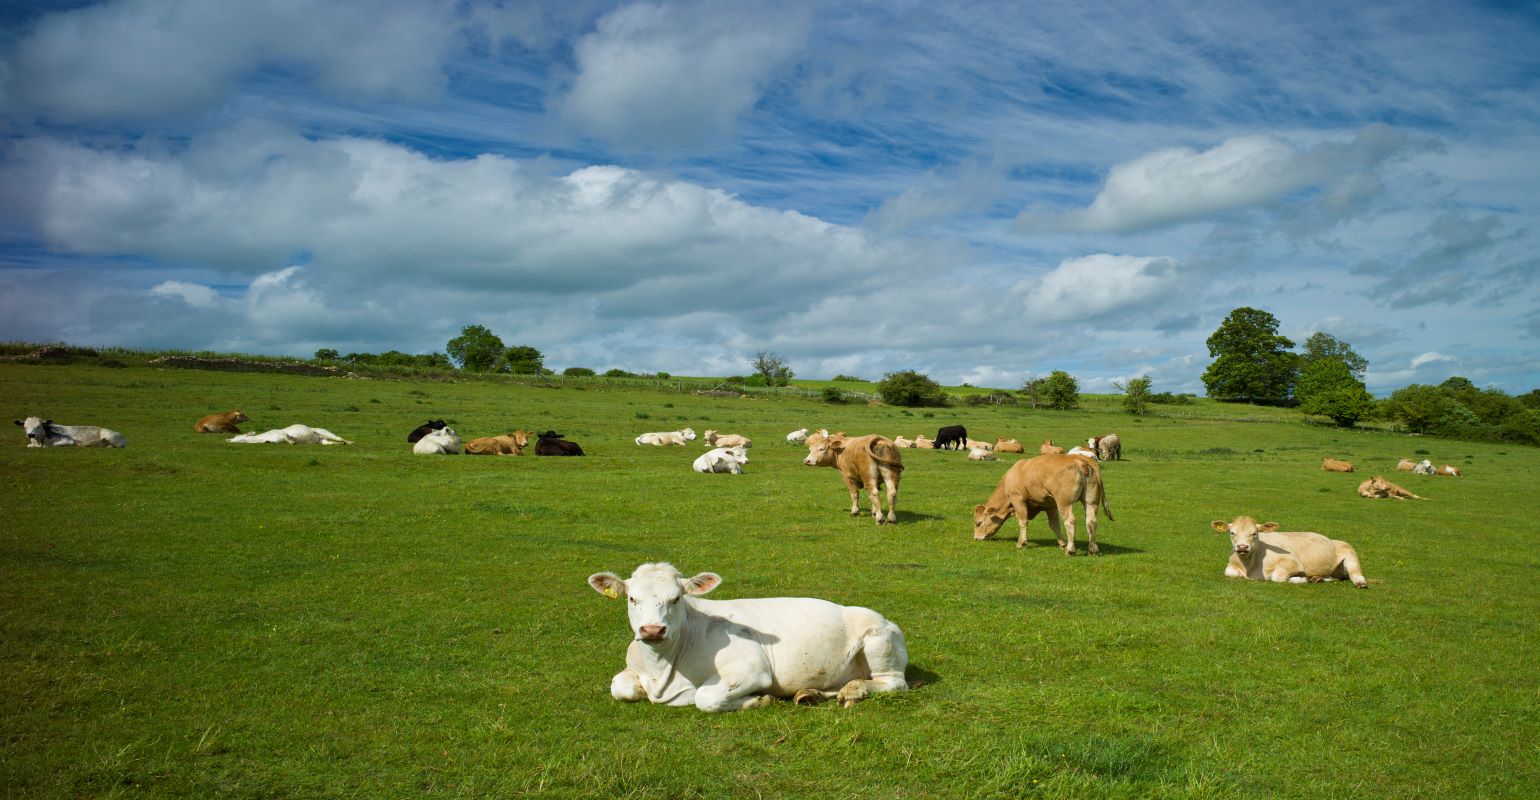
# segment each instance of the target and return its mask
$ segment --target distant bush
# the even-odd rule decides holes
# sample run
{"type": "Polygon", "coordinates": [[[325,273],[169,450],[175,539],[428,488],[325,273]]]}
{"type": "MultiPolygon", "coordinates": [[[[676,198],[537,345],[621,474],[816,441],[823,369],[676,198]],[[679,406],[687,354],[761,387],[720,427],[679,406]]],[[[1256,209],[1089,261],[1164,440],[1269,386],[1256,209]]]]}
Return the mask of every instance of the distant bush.
{"type": "Polygon", "coordinates": [[[844,403],[846,399],[844,392],[837,387],[831,386],[827,386],[822,389],[821,393],[822,399],[826,402],[835,404],[844,403]]]}
{"type": "Polygon", "coordinates": [[[740,375],[735,375],[724,378],[725,383],[736,385],[745,385],[748,377],[740,375]]]}
{"type": "Polygon", "coordinates": [[[964,405],[973,407],[990,405],[1011,406],[1020,404],[1020,399],[1017,394],[1001,390],[997,390],[987,394],[977,395],[968,395],[961,400],[964,405]]]}
{"type": "Polygon", "coordinates": [[[940,385],[927,376],[912,370],[888,373],[875,387],[884,402],[890,405],[917,407],[934,406],[943,407],[948,405],[948,398],[940,385]]]}
{"type": "Polygon", "coordinates": [[[1188,393],[1175,394],[1168,392],[1162,392],[1160,393],[1152,393],[1149,397],[1149,403],[1168,405],[1192,405],[1196,402],[1194,394],[1188,393]]]}
{"type": "Polygon", "coordinates": [[[592,369],[583,367],[568,367],[563,370],[562,375],[570,377],[588,377],[595,376],[596,372],[592,369]]]}
{"type": "Polygon", "coordinates": [[[836,382],[859,382],[866,383],[870,382],[869,380],[854,376],[841,374],[833,377],[832,380],[836,382]]]}
{"type": "Polygon", "coordinates": [[[656,378],[662,380],[667,380],[671,378],[671,374],[664,371],[660,371],[654,374],[656,378]]]}
{"type": "Polygon", "coordinates": [[[603,377],[616,378],[629,378],[640,377],[633,373],[617,368],[612,368],[603,373],[603,377]]]}

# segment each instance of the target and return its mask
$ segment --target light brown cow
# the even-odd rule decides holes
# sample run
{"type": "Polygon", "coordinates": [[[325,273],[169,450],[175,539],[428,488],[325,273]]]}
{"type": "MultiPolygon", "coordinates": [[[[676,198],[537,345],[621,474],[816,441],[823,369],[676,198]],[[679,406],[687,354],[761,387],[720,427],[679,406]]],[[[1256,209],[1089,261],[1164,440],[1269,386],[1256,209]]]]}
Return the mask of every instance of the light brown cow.
{"type": "Polygon", "coordinates": [[[999,459],[990,448],[984,447],[970,447],[967,458],[972,461],[998,461],[999,459]]]}
{"type": "Polygon", "coordinates": [[[1039,449],[1040,455],[1061,455],[1065,453],[1064,448],[1056,445],[1049,439],[1045,439],[1039,449]]]}
{"type": "Polygon", "coordinates": [[[1357,492],[1360,496],[1371,499],[1391,497],[1399,500],[1412,499],[1425,499],[1397,485],[1386,480],[1381,476],[1375,476],[1359,484],[1357,492]]]}
{"type": "Polygon", "coordinates": [[[522,451],[527,447],[531,432],[521,429],[510,433],[497,436],[477,438],[464,443],[464,453],[470,455],[522,455],[522,451]]]}
{"type": "Polygon", "coordinates": [[[1434,475],[1440,475],[1456,477],[1461,477],[1464,473],[1458,468],[1448,464],[1444,464],[1436,469],[1434,475]]]}
{"type": "Polygon", "coordinates": [[[993,451],[994,447],[993,443],[984,441],[976,440],[969,438],[966,441],[966,445],[967,449],[981,449],[993,451]]]}
{"type": "Polygon", "coordinates": [[[250,420],[241,410],[233,410],[225,413],[209,415],[199,419],[195,425],[195,431],[202,433],[242,433],[236,425],[250,420]]]}
{"type": "Polygon", "coordinates": [[[1327,457],[1323,458],[1321,470],[1331,472],[1341,472],[1346,473],[1355,471],[1352,463],[1342,460],[1327,457]]]}
{"type": "Polygon", "coordinates": [[[725,447],[737,447],[750,448],[752,444],[749,438],[735,434],[720,434],[714,430],[708,430],[701,436],[706,442],[706,448],[725,447]]]}
{"type": "Polygon", "coordinates": [[[1020,442],[1015,439],[1009,439],[997,438],[994,447],[995,452],[1000,453],[1024,453],[1024,449],[1020,442]]]}
{"type": "Polygon", "coordinates": [[[1396,471],[1413,471],[1415,468],[1415,463],[1409,459],[1401,458],[1396,465],[1396,471]]]}
{"type": "Polygon", "coordinates": [[[927,438],[922,434],[915,436],[914,443],[914,447],[918,449],[934,449],[935,445],[934,440],[927,438]]]}
{"type": "Polygon", "coordinates": [[[908,439],[900,435],[893,438],[895,446],[902,448],[914,448],[915,444],[914,440],[908,439]]]}
{"type": "Polygon", "coordinates": [[[804,465],[836,467],[841,473],[851,496],[851,516],[860,516],[859,492],[864,486],[870,498],[872,514],[877,524],[896,523],[896,500],[903,469],[900,452],[891,440],[878,435],[848,437],[840,432],[826,437],[809,437],[809,454],[804,461],[804,465]],[[879,488],[885,484],[887,491],[887,514],[884,518],[879,500],[879,488]]]}
{"type": "Polygon", "coordinates": [[[1121,460],[1121,443],[1118,435],[1110,433],[1102,436],[1093,436],[1088,438],[1088,446],[1097,453],[1100,461],[1121,460]]]}
{"type": "Polygon", "coordinates": [[[974,506],[974,538],[979,541],[993,537],[1005,520],[1013,514],[1017,517],[1019,529],[1017,548],[1026,546],[1028,521],[1040,512],[1046,513],[1049,525],[1066,555],[1075,555],[1075,522],[1072,503],[1080,502],[1086,517],[1089,554],[1099,554],[1096,538],[1099,508],[1112,521],[1113,515],[1106,503],[1099,465],[1088,457],[1048,454],[1017,462],[1007,471],[986,503],[974,506]],[[1067,543],[1063,530],[1068,529],[1067,543]]]}
{"type": "Polygon", "coordinates": [[[1229,523],[1215,519],[1211,524],[1214,530],[1229,534],[1233,550],[1224,575],[1262,581],[1301,583],[1350,579],[1357,588],[1368,587],[1356,551],[1346,542],[1330,539],[1315,532],[1277,532],[1278,524],[1270,521],[1259,526],[1251,517],[1241,516],[1229,523]]]}

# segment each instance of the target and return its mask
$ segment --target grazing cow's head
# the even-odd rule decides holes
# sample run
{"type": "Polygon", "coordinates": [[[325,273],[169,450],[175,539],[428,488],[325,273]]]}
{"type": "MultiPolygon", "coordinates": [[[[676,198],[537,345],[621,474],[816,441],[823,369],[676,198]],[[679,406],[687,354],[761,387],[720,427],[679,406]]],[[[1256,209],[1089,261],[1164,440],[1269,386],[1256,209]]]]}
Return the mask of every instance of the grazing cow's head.
{"type": "Polygon", "coordinates": [[[704,595],[718,586],[722,579],[714,573],[704,572],[687,579],[669,563],[649,563],[638,566],[629,580],[622,580],[613,573],[603,572],[591,575],[587,581],[596,591],[612,599],[627,598],[629,619],[636,640],[654,644],[665,643],[683,627],[686,611],[681,600],[684,594],[704,595]]]}
{"type": "Polygon", "coordinates": [[[1215,519],[1211,524],[1214,530],[1228,534],[1231,540],[1232,550],[1237,556],[1246,557],[1256,550],[1260,532],[1275,532],[1279,526],[1277,522],[1267,522],[1260,525],[1248,516],[1240,516],[1230,523],[1215,519]]]}
{"type": "Polygon", "coordinates": [[[51,419],[47,420],[35,417],[28,417],[23,420],[14,420],[16,425],[23,427],[25,436],[29,441],[29,445],[41,446],[48,436],[48,427],[54,423],[51,419]]]}
{"type": "Polygon", "coordinates": [[[833,466],[844,447],[846,440],[843,434],[836,433],[828,436],[808,437],[809,453],[804,460],[804,465],[813,466],[833,466]]]}
{"type": "Polygon", "coordinates": [[[1011,508],[994,508],[981,503],[974,507],[974,539],[981,541],[993,537],[1011,513],[1011,508]]]}

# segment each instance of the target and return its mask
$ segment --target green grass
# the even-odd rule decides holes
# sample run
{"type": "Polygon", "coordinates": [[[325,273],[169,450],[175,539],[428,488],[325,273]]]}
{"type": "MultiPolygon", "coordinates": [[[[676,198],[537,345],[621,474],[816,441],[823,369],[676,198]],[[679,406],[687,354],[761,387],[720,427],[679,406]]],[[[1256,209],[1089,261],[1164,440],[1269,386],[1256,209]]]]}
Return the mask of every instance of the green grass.
{"type": "Polygon", "coordinates": [[[1099,402],[1078,413],[999,408],[914,410],[779,397],[719,398],[590,384],[551,389],[484,382],[421,383],[127,368],[0,366],[0,397],[12,419],[41,412],[65,424],[102,424],[126,434],[127,450],[27,449],[18,430],[0,450],[0,783],[6,796],[465,797],[1532,797],[1540,793],[1540,697],[1535,530],[1540,460],[1531,448],[1340,431],[1300,422],[1296,412],[1206,403],[1173,409],[1195,415],[1134,420],[1099,402]],[[714,597],[814,596],[876,608],[906,631],[917,690],[844,708],[776,706],[730,715],[614,702],[607,693],[628,638],[624,609],[584,584],[592,571],[628,572],[647,559],[725,576],[714,597]],[[1033,549],[970,539],[971,507],[988,495],[1007,465],[970,463],[954,452],[906,451],[898,527],[847,517],[844,488],[833,470],[806,468],[783,434],[801,426],[909,436],[961,421],[976,438],[1071,442],[1116,430],[1129,460],[1103,468],[1115,522],[1102,521],[1103,557],[1063,558],[1041,518],[1032,527],[1033,549]],[[1208,521],[1243,514],[1352,541],[1374,586],[1259,584],[1223,578],[1227,544],[1208,521]],[[426,418],[445,418],[467,436],[552,427],[584,445],[586,459],[413,457],[403,436],[426,418]],[[636,448],[636,433],[689,426],[743,433],[756,440],[748,475],[695,475],[688,464],[703,448],[636,448]],[[240,406],[253,431],[304,421],[358,441],[355,447],[235,446],[191,430],[198,416],[240,406]],[[1427,502],[1363,501],[1353,487],[1419,448],[1470,473],[1460,480],[1399,475],[1427,502]],[[1325,454],[1357,462],[1356,475],[1320,473],[1325,454]]]}

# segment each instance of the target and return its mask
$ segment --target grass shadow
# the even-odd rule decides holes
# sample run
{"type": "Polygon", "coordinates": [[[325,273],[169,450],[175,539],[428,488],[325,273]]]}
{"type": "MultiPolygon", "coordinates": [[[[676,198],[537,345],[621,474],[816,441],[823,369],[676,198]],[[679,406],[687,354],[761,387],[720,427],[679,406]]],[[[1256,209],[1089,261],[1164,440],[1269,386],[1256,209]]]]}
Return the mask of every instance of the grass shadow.
{"type": "MultiPolygon", "coordinates": [[[[1098,541],[1099,555],[1104,556],[1112,556],[1143,553],[1141,549],[1121,545],[1098,541]]],[[[1040,539],[1028,538],[1029,547],[1024,549],[1045,548],[1059,550],[1057,541],[1052,538],[1044,538],[1040,539]]],[[[1076,556],[1087,555],[1086,547],[1087,543],[1083,536],[1077,536],[1076,543],[1076,556]]],[[[1004,543],[1015,544],[1015,537],[998,536],[986,541],[1004,543]]]]}

